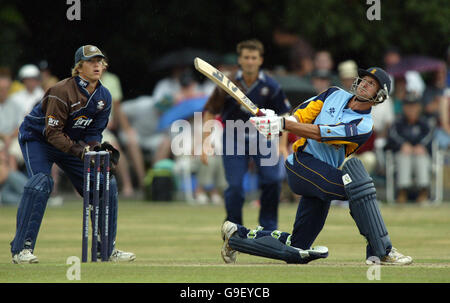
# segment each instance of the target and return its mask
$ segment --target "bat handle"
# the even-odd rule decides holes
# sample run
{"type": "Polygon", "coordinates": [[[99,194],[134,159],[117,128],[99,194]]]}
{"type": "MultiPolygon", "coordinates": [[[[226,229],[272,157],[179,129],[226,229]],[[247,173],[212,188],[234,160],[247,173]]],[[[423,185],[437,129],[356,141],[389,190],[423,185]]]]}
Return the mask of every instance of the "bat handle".
{"type": "Polygon", "coordinates": [[[257,117],[261,116],[265,116],[265,115],[262,111],[258,109],[258,113],[257,111],[256,116],[259,116],[257,117]]]}

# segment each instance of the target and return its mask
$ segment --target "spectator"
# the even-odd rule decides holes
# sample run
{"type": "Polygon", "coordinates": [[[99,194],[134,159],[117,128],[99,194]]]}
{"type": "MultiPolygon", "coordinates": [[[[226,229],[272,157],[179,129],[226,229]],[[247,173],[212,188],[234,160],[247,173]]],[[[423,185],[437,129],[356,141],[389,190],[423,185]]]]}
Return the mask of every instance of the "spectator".
{"type": "Polygon", "coordinates": [[[447,87],[445,95],[441,100],[439,113],[440,113],[439,119],[440,123],[435,132],[435,137],[434,135],[435,140],[439,143],[439,148],[447,151],[450,147],[450,89],[447,87]]]}
{"type": "Polygon", "coordinates": [[[443,64],[442,67],[432,73],[432,77],[431,82],[426,87],[424,92],[423,99],[424,112],[429,116],[434,119],[437,124],[438,121],[440,104],[445,94],[445,89],[447,88],[446,83],[446,68],[443,64]]]}
{"type": "MultiPolygon", "coordinates": [[[[198,186],[196,190],[196,202],[199,204],[206,204],[210,201],[214,205],[224,205],[223,196],[223,192],[227,186],[227,182],[225,178],[225,173],[221,156],[222,150],[223,128],[215,127],[210,136],[211,140],[210,144],[206,144],[202,147],[208,149],[207,153],[212,155],[208,159],[208,165],[204,165],[198,157],[196,160],[198,186]]],[[[197,136],[202,136],[203,128],[201,124],[200,127],[193,128],[197,136]]],[[[214,124],[218,126],[222,124],[218,123],[214,124]]],[[[215,122],[219,122],[217,118],[215,122]]]]}
{"type": "Polygon", "coordinates": [[[144,153],[146,159],[150,166],[155,163],[161,160],[166,159],[170,156],[170,148],[171,144],[169,135],[166,131],[158,129],[158,124],[161,114],[173,105],[173,99],[168,96],[158,100],[150,96],[146,96],[144,95],[132,100],[129,100],[123,103],[122,109],[127,116],[133,127],[137,132],[139,146],[144,153]]]}
{"type": "Polygon", "coordinates": [[[0,77],[6,77],[10,79],[11,79],[12,82],[9,89],[8,96],[10,96],[17,92],[22,90],[26,88],[25,87],[21,81],[16,80],[12,80],[12,75],[11,70],[7,67],[0,67],[0,77]]]}
{"type": "Polygon", "coordinates": [[[430,152],[432,137],[432,132],[426,120],[421,116],[422,108],[419,98],[411,93],[403,101],[403,107],[404,113],[400,119],[390,128],[387,149],[392,149],[395,154],[395,161],[397,176],[397,186],[399,190],[397,200],[398,204],[407,202],[409,192],[414,185],[420,190],[416,200],[419,203],[425,203],[428,198],[428,191],[430,184],[430,171],[431,165],[430,152]],[[413,175],[415,178],[415,185],[413,182],[413,175]]]}
{"type": "Polygon", "coordinates": [[[31,64],[27,64],[20,69],[18,73],[18,77],[25,87],[26,88],[15,93],[10,97],[23,108],[23,117],[29,113],[36,104],[40,101],[44,94],[44,91],[41,86],[40,72],[37,66],[31,64]]]}
{"type": "Polygon", "coordinates": [[[412,70],[405,72],[403,76],[395,77],[395,88],[394,93],[392,98],[394,109],[394,115],[401,116],[402,112],[402,108],[403,100],[410,94],[415,95],[419,97],[423,96],[424,91],[426,86],[419,72],[412,70]]]}
{"type": "Polygon", "coordinates": [[[8,156],[5,150],[0,150],[0,204],[9,205],[18,205],[22,195],[24,187],[27,182],[27,177],[21,172],[10,166],[8,160],[8,156]]]}
{"type": "Polygon", "coordinates": [[[411,95],[415,96],[419,99],[421,99],[424,94],[425,89],[426,85],[422,77],[419,72],[411,70],[412,71],[409,71],[405,72],[404,77],[406,82],[405,83],[405,94],[404,99],[407,95],[411,95]]]}
{"type": "Polygon", "coordinates": [[[144,186],[145,170],[145,165],[142,151],[139,145],[136,131],[129,122],[128,118],[122,110],[122,104],[123,94],[119,77],[111,72],[107,71],[103,73],[101,80],[103,85],[110,91],[112,98],[112,110],[107,129],[104,133],[105,141],[108,141],[121,152],[122,158],[117,168],[117,172],[122,182],[122,194],[129,197],[135,194],[128,164],[130,159],[131,160],[137,180],[139,190],[143,190],[144,186]],[[126,153],[122,153],[120,142],[126,147],[126,153]]]}
{"type": "Polygon", "coordinates": [[[448,122],[448,107],[449,89],[446,84],[446,68],[444,64],[443,66],[432,74],[432,82],[426,86],[423,99],[424,112],[429,118],[429,122],[432,127],[436,127],[435,137],[441,149],[447,149],[450,144],[450,136],[448,122]]]}
{"type": "Polygon", "coordinates": [[[383,58],[384,64],[384,68],[387,69],[400,62],[401,60],[401,55],[400,51],[397,47],[393,46],[391,47],[389,47],[385,52],[383,58]]]}
{"type": "Polygon", "coordinates": [[[136,100],[134,105],[126,104],[127,115],[136,117],[139,121],[133,121],[140,127],[134,127],[141,133],[140,140],[141,147],[150,153],[151,162],[155,163],[171,156],[170,144],[171,146],[170,135],[165,131],[161,131],[157,130],[159,116],[167,109],[187,98],[203,95],[203,90],[193,78],[192,72],[189,68],[177,66],[172,68],[171,76],[159,80],[155,86],[151,99],[144,98],[151,102],[148,104],[141,103],[145,99],[136,100]],[[139,108],[148,112],[153,118],[151,122],[149,117],[135,111],[139,108]],[[141,129],[145,123],[147,125],[146,130],[141,129]]]}
{"type": "Polygon", "coordinates": [[[187,99],[203,96],[205,95],[201,87],[194,77],[193,73],[191,69],[187,69],[181,73],[178,79],[180,85],[179,90],[173,93],[173,98],[176,104],[177,104],[187,99]]]}
{"type": "Polygon", "coordinates": [[[334,63],[331,55],[329,51],[324,50],[320,50],[315,53],[314,60],[314,68],[320,70],[327,70],[331,72],[333,69],[334,63]]]}
{"type": "Polygon", "coordinates": [[[341,86],[346,90],[349,91],[356,77],[358,76],[357,71],[357,65],[355,61],[351,60],[346,60],[348,61],[341,62],[338,66],[339,77],[341,86]]]}
{"type": "Polygon", "coordinates": [[[393,92],[390,97],[392,101],[394,108],[394,115],[397,116],[401,116],[402,112],[402,100],[404,100],[407,92],[406,88],[407,86],[406,79],[403,75],[399,77],[395,77],[393,81],[393,92]]]}
{"type": "Polygon", "coordinates": [[[7,74],[0,74],[0,150],[3,150],[8,160],[10,167],[17,170],[17,162],[23,163],[23,156],[22,156],[17,138],[18,134],[18,128],[23,119],[22,108],[16,103],[8,95],[12,82],[11,77],[7,74]]]}
{"type": "Polygon", "coordinates": [[[332,80],[331,79],[331,73],[327,70],[314,70],[311,75],[311,83],[314,88],[315,92],[317,95],[329,88],[331,85],[332,80]]]}
{"type": "Polygon", "coordinates": [[[339,80],[337,76],[333,70],[334,66],[334,61],[330,52],[326,50],[320,50],[315,53],[314,58],[314,69],[317,70],[323,70],[327,71],[330,75],[331,83],[333,85],[337,85],[339,84],[339,80]]]}
{"type": "Polygon", "coordinates": [[[450,44],[447,49],[447,55],[446,53],[447,63],[447,81],[446,79],[447,84],[446,84],[448,89],[450,86],[450,44]]]}
{"type": "Polygon", "coordinates": [[[385,164],[384,154],[383,150],[386,144],[389,130],[393,123],[395,119],[393,99],[390,96],[386,101],[380,104],[373,106],[371,111],[373,119],[374,145],[376,156],[376,162],[379,166],[378,167],[378,173],[383,176],[384,173],[384,162],[385,164]]]}
{"type": "Polygon", "coordinates": [[[180,79],[183,73],[187,68],[183,67],[173,67],[170,76],[162,79],[157,82],[153,91],[152,96],[155,100],[161,100],[165,98],[169,98],[174,99],[174,95],[178,93],[181,89],[180,79]]]}
{"type": "Polygon", "coordinates": [[[311,45],[297,34],[288,32],[288,31],[280,29],[276,29],[273,33],[273,39],[275,44],[281,47],[287,47],[289,50],[288,54],[289,60],[289,71],[295,75],[302,77],[309,76],[314,69],[314,65],[313,58],[314,50],[311,45]]]}
{"type": "Polygon", "coordinates": [[[44,92],[49,88],[54,85],[59,81],[57,77],[53,75],[46,60],[43,60],[39,62],[39,66],[41,77],[42,87],[44,91],[44,92]]]}

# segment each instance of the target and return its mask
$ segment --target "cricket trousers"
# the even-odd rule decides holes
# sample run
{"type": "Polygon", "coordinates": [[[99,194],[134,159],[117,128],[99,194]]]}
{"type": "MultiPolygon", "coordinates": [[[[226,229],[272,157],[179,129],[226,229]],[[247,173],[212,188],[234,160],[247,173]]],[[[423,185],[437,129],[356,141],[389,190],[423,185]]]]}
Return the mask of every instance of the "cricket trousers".
{"type": "Polygon", "coordinates": [[[251,230],[239,224],[238,229],[239,236],[257,238],[270,235],[278,239],[284,243],[302,249],[309,249],[321,231],[325,223],[329,209],[332,200],[347,200],[342,180],[342,171],[322,161],[315,158],[310,154],[299,151],[289,156],[285,163],[288,183],[292,191],[301,196],[297,211],[292,233],[283,232],[276,230],[262,229],[264,230],[251,230]]]}

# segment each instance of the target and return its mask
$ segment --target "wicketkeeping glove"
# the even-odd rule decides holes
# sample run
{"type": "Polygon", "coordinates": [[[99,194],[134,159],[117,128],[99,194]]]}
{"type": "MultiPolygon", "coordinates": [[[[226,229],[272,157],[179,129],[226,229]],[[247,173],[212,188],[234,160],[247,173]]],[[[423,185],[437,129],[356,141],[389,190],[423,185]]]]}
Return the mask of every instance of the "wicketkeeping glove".
{"type": "Polygon", "coordinates": [[[90,147],[89,145],[85,145],[81,153],[80,158],[82,160],[84,160],[85,156],[86,153],[90,151],[90,147]]]}
{"type": "Polygon", "coordinates": [[[112,174],[115,174],[116,167],[118,163],[120,156],[120,152],[109,143],[109,142],[106,141],[101,144],[102,145],[96,146],[95,145],[94,150],[97,151],[106,151],[110,152],[110,170],[112,174]]]}

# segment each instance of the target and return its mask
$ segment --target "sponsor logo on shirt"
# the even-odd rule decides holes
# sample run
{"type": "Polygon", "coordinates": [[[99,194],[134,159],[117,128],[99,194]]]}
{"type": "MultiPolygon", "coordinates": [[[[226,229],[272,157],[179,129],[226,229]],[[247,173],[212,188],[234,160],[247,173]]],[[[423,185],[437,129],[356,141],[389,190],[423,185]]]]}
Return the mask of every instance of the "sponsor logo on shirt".
{"type": "Polygon", "coordinates": [[[102,110],[104,108],[105,104],[106,103],[102,100],[101,100],[97,102],[97,108],[98,110],[102,110]]]}
{"type": "Polygon", "coordinates": [[[84,79],[80,79],[79,81],[79,85],[84,88],[86,88],[88,86],[88,82],[83,80],[84,79]]]}
{"type": "Polygon", "coordinates": [[[260,92],[261,95],[263,96],[267,96],[269,93],[269,88],[267,87],[263,87],[260,92]]]}
{"type": "Polygon", "coordinates": [[[335,109],[336,108],[332,107],[330,108],[326,111],[329,115],[330,114],[331,117],[334,117],[335,109]]]}
{"type": "Polygon", "coordinates": [[[85,128],[91,124],[93,120],[92,118],[88,118],[87,116],[81,115],[83,116],[79,116],[73,119],[74,121],[73,129],[74,128],[85,128]]]}
{"type": "Polygon", "coordinates": [[[49,115],[48,118],[48,125],[51,126],[58,126],[59,122],[60,121],[54,118],[56,117],[49,115]]]}

